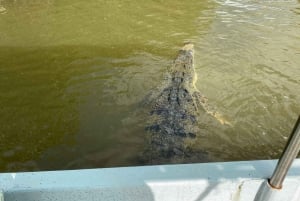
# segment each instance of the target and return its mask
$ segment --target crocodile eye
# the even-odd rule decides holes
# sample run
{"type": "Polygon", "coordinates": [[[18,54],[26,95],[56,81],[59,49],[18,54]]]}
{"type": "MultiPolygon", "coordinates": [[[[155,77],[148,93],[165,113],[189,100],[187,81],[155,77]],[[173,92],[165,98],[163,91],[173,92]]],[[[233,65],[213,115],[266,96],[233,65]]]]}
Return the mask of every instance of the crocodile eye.
{"type": "Polygon", "coordinates": [[[197,136],[193,133],[188,133],[188,136],[191,138],[195,138],[197,136]]]}

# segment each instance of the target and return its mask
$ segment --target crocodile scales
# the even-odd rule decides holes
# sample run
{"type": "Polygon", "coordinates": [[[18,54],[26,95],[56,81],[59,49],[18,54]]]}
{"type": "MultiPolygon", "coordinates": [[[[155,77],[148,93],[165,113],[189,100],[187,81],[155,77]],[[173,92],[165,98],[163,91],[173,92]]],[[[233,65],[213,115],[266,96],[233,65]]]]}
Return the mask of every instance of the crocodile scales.
{"type": "Polygon", "coordinates": [[[175,60],[166,77],[166,82],[160,90],[161,91],[149,98],[150,100],[151,115],[150,122],[146,129],[149,131],[148,142],[149,144],[144,152],[143,156],[146,161],[151,164],[176,162],[197,162],[205,160],[206,153],[201,151],[196,152],[192,151],[190,147],[186,146],[185,140],[195,138],[196,134],[199,130],[198,125],[198,119],[200,107],[215,117],[217,113],[210,112],[206,103],[206,99],[197,89],[195,85],[197,78],[194,67],[194,49],[193,44],[187,42],[179,51],[178,55],[175,60]]]}

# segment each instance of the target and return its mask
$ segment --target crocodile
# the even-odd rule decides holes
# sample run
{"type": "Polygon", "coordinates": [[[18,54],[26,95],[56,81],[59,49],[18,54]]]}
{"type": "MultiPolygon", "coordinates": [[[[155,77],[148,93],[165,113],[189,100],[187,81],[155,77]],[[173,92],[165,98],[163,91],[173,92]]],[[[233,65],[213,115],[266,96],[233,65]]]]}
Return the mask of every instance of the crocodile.
{"type": "Polygon", "coordinates": [[[204,151],[194,151],[186,143],[187,140],[195,139],[199,131],[198,122],[199,112],[203,110],[215,117],[222,123],[226,123],[219,117],[218,113],[211,111],[207,103],[207,98],[201,94],[195,85],[197,78],[194,66],[194,47],[192,43],[187,43],[180,49],[178,54],[167,74],[165,80],[166,82],[156,94],[148,97],[150,106],[150,111],[151,119],[146,128],[149,132],[148,139],[148,144],[149,144],[143,154],[147,163],[153,164],[187,162],[195,162],[206,161],[207,155],[204,151]]]}

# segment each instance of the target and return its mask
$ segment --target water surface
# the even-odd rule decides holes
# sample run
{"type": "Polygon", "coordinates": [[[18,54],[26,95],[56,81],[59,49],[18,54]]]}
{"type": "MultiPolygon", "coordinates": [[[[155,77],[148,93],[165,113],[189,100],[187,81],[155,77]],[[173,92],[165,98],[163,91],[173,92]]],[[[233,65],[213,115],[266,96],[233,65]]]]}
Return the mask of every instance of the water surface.
{"type": "Polygon", "coordinates": [[[220,161],[266,159],[275,158],[279,156],[300,110],[299,102],[300,66],[300,3],[296,1],[192,1],[156,0],[147,1],[99,0],[78,1],[34,0],[0,0],[0,171],[27,171],[141,165],[134,159],[143,151],[147,113],[140,113],[144,109],[142,102],[151,91],[161,84],[164,75],[182,44],[188,41],[195,43],[195,65],[198,76],[197,88],[208,98],[210,104],[227,119],[231,122],[232,127],[222,125],[203,112],[200,124],[201,130],[192,146],[206,151],[209,155],[210,161],[220,161]]]}

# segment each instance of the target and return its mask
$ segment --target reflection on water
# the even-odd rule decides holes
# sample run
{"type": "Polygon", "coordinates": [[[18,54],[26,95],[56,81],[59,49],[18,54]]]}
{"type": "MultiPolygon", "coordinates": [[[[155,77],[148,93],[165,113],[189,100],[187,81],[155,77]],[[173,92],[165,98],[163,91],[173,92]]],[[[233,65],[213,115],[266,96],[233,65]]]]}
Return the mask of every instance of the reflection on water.
{"type": "Polygon", "coordinates": [[[205,37],[200,38],[199,43],[198,59],[204,62],[199,62],[200,82],[199,87],[211,100],[215,100],[215,104],[234,121],[234,131],[226,131],[222,134],[213,127],[209,132],[210,136],[206,139],[204,145],[211,146],[211,142],[218,144],[224,144],[222,148],[216,148],[215,157],[222,160],[232,160],[261,159],[278,157],[296,118],[299,113],[299,94],[296,90],[299,86],[299,66],[300,62],[299,55],[299,26],[294,26],[295,22],[299,20],[299,15],[294,15],[293,9],[300,6],[296,3],[276,2],[241,2],[226,1],[219,2],[220,6],[215,9],[215,19],[205,37]],[[220,139],[212,137],[212,133],[220,139]]]}
{"type": "Polygon", "coordinates": [[[208,152],[212,161],[263,159],[278,157],[296,118],[300,111],[299,79],[300,51],[299,2],[261,1],[189,1],[185,2],[172,0],[139,2],[129,1],[53,1],[0,0],[0,112],[0,171],[45,170],[119,166],[140,164],[134,159],[143,151],[147,112],[143,110],[143,100],[151,90],[162,83],[163,76],[180,46],[188,40],[195,43],[195,64],[198,75],[197,88],[208,97],[209,102],[233,124],[232,128],[223,126],[204,113],[200,123],[201,130],[192,146],[208,152]]]}

